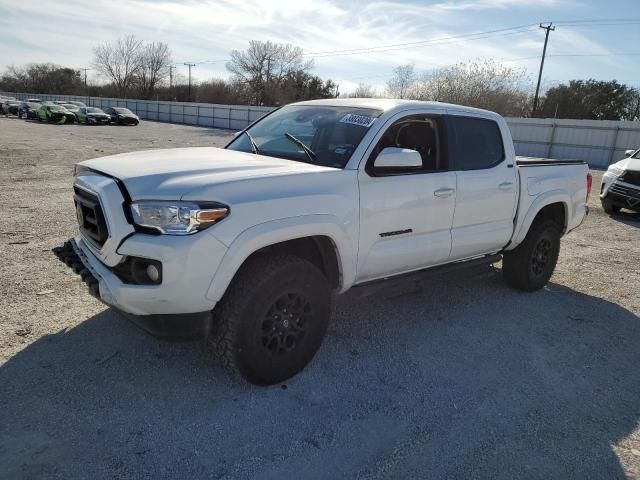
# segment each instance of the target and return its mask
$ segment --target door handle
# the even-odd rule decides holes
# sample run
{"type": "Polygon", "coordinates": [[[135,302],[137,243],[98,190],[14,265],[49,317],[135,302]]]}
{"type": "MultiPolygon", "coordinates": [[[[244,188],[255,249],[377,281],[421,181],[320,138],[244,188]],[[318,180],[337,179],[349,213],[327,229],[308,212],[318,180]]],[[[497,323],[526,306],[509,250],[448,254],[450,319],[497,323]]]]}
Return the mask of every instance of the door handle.
{"type": "Polygon", "coordinates": [[[500,184],[499,183],[498,187],[500,190],[505,191],[510,191],[513,187],[513,182],[504,182],[500,184]]]}
{"type": "Polygon", "coordinates": [[[455,189],[453,188],[441,188],[439,189],[434,191],[434,196],[444,198],[449,197],[455,193],[455,189]]]}

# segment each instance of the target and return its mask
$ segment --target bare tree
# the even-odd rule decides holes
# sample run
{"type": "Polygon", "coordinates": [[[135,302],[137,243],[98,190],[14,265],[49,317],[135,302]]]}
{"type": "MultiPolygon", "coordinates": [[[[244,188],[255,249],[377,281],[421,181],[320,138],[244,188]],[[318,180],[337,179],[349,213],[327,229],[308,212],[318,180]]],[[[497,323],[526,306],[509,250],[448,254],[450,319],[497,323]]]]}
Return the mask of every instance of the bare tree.
{"type": "Polygon", "coordinates": [[[295,72],[308,72],[314,66],[312,61],[304,61],[302,49],[289,44],[277,44],[269,41],[265,42],[252,40],[249,44],[249,48],[245,51],[232,50],[231,59],[225,66],[233,76],[232,81],[246,85],[252,93],[254,104],[273,104],[278,90],[286,78],[295,72]]]}
{"type": "Polygon", "coordinates": [[[351,98],[372,98],[376,96],[375,89],[371,85],[361,82],[358,86],[349,96],[351,98]]]}
{"type": "Polygon", "coordinates": [[[152,98],[155,90],[160,85],[169,77],[169,67],[171,63],[171,52],[167,44],[160,42],[153,42],[142,47],[140,53],[140,64],[136,78],[136,82],[143,98],[148,99],[152,98]]]}
{"type": "Polygon", "coordinates": [[[126,98],[127,94],[134,82],[141,68],[142,56],[142,41],[137,39],[132,34],[125,37],[120,38],[114,43],[105,43],[95,48],[93,66],[96,70],[110,79],[115,86],[120,96],[126,98]]]}
{"type": "Polygon", "coordinates": [[[411,87],[415,82],[414,63],[404,65],[394,68],[394,75],[387,83],[387,92],[390,97],[398,98],[402,99],[406,97],[411,87]]]}
{"type": "Polygon", "coordinates": [[[525,71],[498,64],[491,60],[480,60],[469,64],[462,63],[438,69],[424,76],[410,89],[409,97],[416,99],[453,103],[492,110],[504,115],[513,116],[521,116],[530,111],[531,91],[525,71]]]}

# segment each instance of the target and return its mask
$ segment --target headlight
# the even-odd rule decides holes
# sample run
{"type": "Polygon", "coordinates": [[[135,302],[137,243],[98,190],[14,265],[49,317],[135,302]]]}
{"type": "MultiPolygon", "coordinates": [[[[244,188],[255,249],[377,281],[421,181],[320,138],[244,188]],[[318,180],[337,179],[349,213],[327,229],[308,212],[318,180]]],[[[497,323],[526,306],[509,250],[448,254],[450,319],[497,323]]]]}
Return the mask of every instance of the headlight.
{"type": "Polygon", "coordinates": [[[77,176],[85,174],[90,174],[95,173],[90,168],[83,165],[77,164],[74,166],[73,175],[77,176]]]}
{"type": "Polygon", "coordinates": [[[135,225],[154,229],[163,234],[176,235],[188,235],[208,227],[225,218],[229,213],[229,208],[219,204],[199,204],[191,202],[153,201],[139,201],[131,204],[131,211],[135,225]]]}
{"type": "Polygon", "coordinates": [[[620,167],[613,165],[612,165],[607,169],[608,173],[609,173],[616,176],[617,177],[621,176],[624,172],[624,171],[625,170],[620,167]]]}

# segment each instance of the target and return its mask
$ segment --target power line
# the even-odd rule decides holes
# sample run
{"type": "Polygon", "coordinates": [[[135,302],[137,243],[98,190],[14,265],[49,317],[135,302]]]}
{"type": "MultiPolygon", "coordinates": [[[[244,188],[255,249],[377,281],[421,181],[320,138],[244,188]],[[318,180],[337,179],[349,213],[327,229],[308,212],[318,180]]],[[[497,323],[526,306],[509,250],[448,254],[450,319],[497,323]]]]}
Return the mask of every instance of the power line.
{"type": "MultiPolygon", "coordinates": [[[[318,58],[376,53],[413,48],[451,44],[477,40],[507,36],[534,31],[540,25],[534,24],[516,26],[445,37],[427,40],[392,44],[386,44],[368,47],[349,49],[320,51],[304,53],[304,56],[318,58]]],[[[640,24],[640,18],[632,18],[630,19],[603,19],[581,20],[565,20],[553,22],[558,26],[569,27],[610,26],[632,25],[640,24]]],[[[213,59],[190,62],[194,65],[214,64],[228,62],[230,59],[213,59]]]]}
{"type": "MultiPolygon", "coordinates": [[[[338,56],[355,55],[363,53],[375,53],[403,49],[454,43],[458,43],[461,41],[470,41],[488,38],[506,36],[533,31],[539,24],[529,24],[517,26],[467,34],[445,37],[437,39],[396,44],[390,44],[354,49],[313,52],[306,53],[305,56],[312,56],[317,58],[321,58],[331,56],[338,56]]],[[[640,19],[599,19],[595,20],[585,20],[563,21],[562,26],[572,27],[573,26],[587,26],[629,25],[640,24],[640,19]]]]}
{"type": "MultiPolygon", "coordinates": [[[[572,57],[603,57],[626,56],[640,56],[640,53],[608,53],[604,54],[590,53],[583,53],[571,54],[567,53],[557,54],[550,54],[546,55],[546,58],[557,57],[565,57],[563,58],[572,57]]],[[[541,58],[537,55],[535,56],[522,57],[513,59],[501,59],[500,61],[504,63],[516,62],[518,61],[536,59],[541,58]]]]}
{"type": "Polygon", "coordinates": [[[607,23],[605,24],[614,23],[625,23],[640,22],[640,18],[612,18],[608,19],[594,19],[572,20],[557,20],[553,22],[557,25],[572,24],[592,24],[607,23]]]}
{"type": "Polygon", "coordinates": [[[417,48],[429,46],[433,46],[479,40],[487,38],[495,38],[529,32],[534,28],[530,26],[524,29],[494,34],[495,33],[483,32],[466,35],[446,37],[446,38],[417,42],[413,42],[409,44],[399,44],[391,46],[381,46],[341,51],[319,53],[313,54],[305,54],[305,56],[312,56],[315,58],[323,58],[328,57],[356,55],[374,53],[381,53],[389,51],[401,50],[411,48],[417,48]]]}
{"type": "Polygon", "coordinates": [[[453,36],[449,36],[437,39],[419,41],[393,44],[387,44],[370,47],[360,48],[354,49],[336,50],[313,52],[306,53],[307,56],[318,56],[326,54],[341,53],[352,52],[362,50],[369,50],[381,48],[385,48],[409,46],[415,46],[421,44],[461,38],[467,37],[508,31],[513,30],[518,30],[523,28],[537,26],[537,24],[527,24],[529,25],[524,25],[479,32],[472,33],[453,36]]]}

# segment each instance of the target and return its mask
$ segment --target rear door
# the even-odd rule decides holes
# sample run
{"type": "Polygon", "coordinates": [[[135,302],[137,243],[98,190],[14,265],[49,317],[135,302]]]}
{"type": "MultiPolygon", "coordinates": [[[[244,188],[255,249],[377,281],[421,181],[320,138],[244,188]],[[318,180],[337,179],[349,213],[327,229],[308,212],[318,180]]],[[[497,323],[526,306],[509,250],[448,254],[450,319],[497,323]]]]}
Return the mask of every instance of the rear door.
{"type": "Polygon", "coordinates": [[[457,177],[457,195],[452,227],[452,241],[451,260],[458,260],[499,250],[507,244],[513,232],[513,221],[516,209],[518,188],[514,153],[510,134],[505,122],[498,122],[494,117],[476,113],[462,114],[454,111],[448,118],[453,141],[451,146],[453,167],[457,177]]]}

